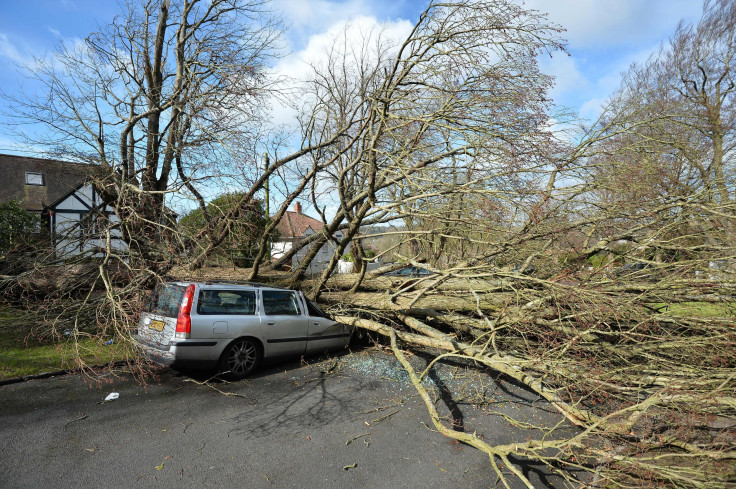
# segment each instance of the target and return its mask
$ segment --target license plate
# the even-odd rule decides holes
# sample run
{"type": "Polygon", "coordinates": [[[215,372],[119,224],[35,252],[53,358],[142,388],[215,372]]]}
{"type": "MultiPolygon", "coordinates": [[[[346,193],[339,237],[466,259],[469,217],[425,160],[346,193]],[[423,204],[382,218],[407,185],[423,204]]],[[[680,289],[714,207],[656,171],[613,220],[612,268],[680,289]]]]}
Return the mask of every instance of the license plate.
{"type": "Polygon", "coordinates": [[[164,321],[154,320],[149,325],[149,329],[155,330],[160,332],[163,331],[164,327],[164,321]]]}

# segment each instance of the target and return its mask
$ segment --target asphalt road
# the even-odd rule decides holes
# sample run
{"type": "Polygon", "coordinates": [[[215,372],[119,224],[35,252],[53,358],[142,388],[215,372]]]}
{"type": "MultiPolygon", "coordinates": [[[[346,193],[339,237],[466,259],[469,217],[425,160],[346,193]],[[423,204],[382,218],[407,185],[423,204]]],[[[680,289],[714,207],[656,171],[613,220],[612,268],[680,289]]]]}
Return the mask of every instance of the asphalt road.
{"type": "MultiPolygon", "coordinates": [[[[485,454],[433,432],[427,411],[392,356],[376,350],[328,359],[276,364],[260,370],[253,378],[235,383],[198,383],[206,378],[191,378],[169,369],[160,370],[158,378],[143,386],[124,371],[113,372],[101,386],[92,385],[80,375],[72,374],[0,387],[0,488],[44,488],[161,487],[335,488],[356,487],[385,488],[483,488],[500,486],[485,454]],[[119,392],[119,400],[100,403],[110,392],[119,392]]],[[[509,426],[496,411],[539,425],[556,425],[560,416],[534,396],[516,387],[456,366],[439,368],[432,377],[443,396],[438,402],[439,413],[452,414],[459,429],[483,434],[486,441],[506,443],[538,434],[509,426]]],[[[544,467],[521,465],[538,487],[563,487],[561,480],[545,475],[544,467]]]]}

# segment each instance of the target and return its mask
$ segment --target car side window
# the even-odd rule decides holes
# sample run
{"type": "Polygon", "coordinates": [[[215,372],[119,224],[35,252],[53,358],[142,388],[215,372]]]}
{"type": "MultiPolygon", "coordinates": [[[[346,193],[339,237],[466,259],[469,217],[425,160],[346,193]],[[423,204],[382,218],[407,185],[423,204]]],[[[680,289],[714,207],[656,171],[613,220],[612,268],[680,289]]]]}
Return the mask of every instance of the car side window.
{"type": "Polygon", "coordinates": [[[269,315],[300,315],[300,311],[295,293],[290,291],[264,291],[262,293],[264,314],[269,315]]]}
{"type": "Polygon", "coordinates": [[[307,308],[309,316],[312,317],[326,317],[325,315],[318,306],[308,299],[306,299],[307,308]]]}
{"type": "Polygon", "coordinates": [[[205,290],[201,291],[198,299],[197,310],[198,314],[206,315],[210,314],[233,315],[254,315],[256,300],[254,291],[222,290],[205,290]]]}

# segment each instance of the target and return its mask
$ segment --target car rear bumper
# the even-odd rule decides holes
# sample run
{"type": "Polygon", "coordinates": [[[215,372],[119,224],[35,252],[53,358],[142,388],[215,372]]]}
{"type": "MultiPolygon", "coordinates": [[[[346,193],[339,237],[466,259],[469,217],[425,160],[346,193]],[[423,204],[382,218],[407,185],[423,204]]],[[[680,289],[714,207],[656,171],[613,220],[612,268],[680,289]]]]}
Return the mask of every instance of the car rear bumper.
{"type": "Polygon", "coordinates": [[[222,348],[218,348],[218,342],[213,340],[186,340],[174,343],[164,344],[151,343],[140,337],[136,337],[137,345],[140,351],[146,358],[155,363],[162,365],[176,367],[192,367],[203,368],[212,367],[216,365],[219,358],[219,353],[222,348]]]}
{"type": "Polygon", "coordinates": [[[143,355],[147,359],[155,363],[168,366],[173,366],[176,360],[175,355],[175,350],[171,349],[170,345],[159,345],[148,342],[140,337],[136,337],[137,348],[143,355]]]}

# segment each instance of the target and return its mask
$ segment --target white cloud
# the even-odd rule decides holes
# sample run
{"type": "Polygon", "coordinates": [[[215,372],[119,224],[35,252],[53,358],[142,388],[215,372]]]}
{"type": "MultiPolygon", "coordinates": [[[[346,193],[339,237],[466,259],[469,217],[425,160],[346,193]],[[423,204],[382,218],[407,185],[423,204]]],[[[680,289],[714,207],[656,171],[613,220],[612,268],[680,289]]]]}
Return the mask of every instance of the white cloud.
{"type": "Polygon", "coordinates": [[[362,0],[349,0],[345,2],[338,2],[326,0],[275,0],[274,5],[277,11],[281,11],[287,23],[287,27],[297,46],[305,43],[310,36],[326,31],[331,27],[338,24],[343,24],[348,20],[363,16],[377,16],[374,10],[377,6],[372,2],[366,2],[362,0]]]}
{"type": "Polygon", "coordinates": [[[276,76],[287,77],[291,82],[291,91],[295,93],[286,102],[277,100],[273,103],[272,118],[274,123],[290,125],[296,120],[296,112],[293,106],[298,106],[303,101],[300,97],[300,88],[302,84],[311,78],[315,68],[325,67],[329,62],[329,52],[338,42],[340,51],[345,53],[349,57],[358,52],[366,40],[370,43],[375,43],[379,38],[384,42],[394,45],[401,43],[411,30],[412,24],[408,21],[401,19],[388,22],[380,22],[374,17],[359,16],[351,19],[342,19],[332,24],[324,30],[311,35],[305,43],[304,48],[282,59],[275,67],[276,76]]]}
{"type": "Polygon", "coordinates": [[[13,64],[22,65],[28,65],[33,62],[33,58],[29,55],[24,53],[10,40],[6,34],[0,32],[0,58],[4,58],[11,61],[13,64]]]}
{"type": "MultiPolygon", "coordinates": [[[[15,43],[4,33],[0,33],[0,59],[5,59],[17,68],[34,70],[43,65],[50,66],[58,70],[63,70],[64,66],[59,61],[54,50],[43,54],[38,47],[33,49],[25,47],[21,44],[15,43]]],[[[57,37],[59,42],[66,46],[71,51],[75,51],[82,52],[88,48],[84,40],[78,37],[63,37],[59,31],[49,27],[48,30],[57,37]]]]}
{"type": "Polygon", "coordinates": [[[413,27],[408,21],[400,19],[388,22],[380,22],[374,17],[361,16],[342,20],[333,24],[324,31],[311,36],[306,44],[305,48],[286,60],[287,64],[298,74],[303,75],[311,71],[308,65],[319,65],[328,62],[328,54],[336,43],[340,44],[339,50],[344,52],[349,56],[351,52],[358,52],[364,42],[375,43],[379,40],[395,45],[403,41],[413,27]]]}
{"type": "Polygon", "coordinates": [[[545,72],[556,77],[556,86],[550,93],[556,102],[562,105],[577,109],[581,117],[594,120],[601,114],[601,106],[620,86],[622,73],[626,72],[632,63],[644,63],[672,34],[679,20],[697,21],[702,7],[701,3],[690,0],[647,0],[554,0],[525,0],[526,7],[548,12],[550,21],[559,24],[568,30],[561,35],[567,38],[572,56],[568,58],[559,52],[551,58],[540,57],[540,67],[545,72]]]}
{"type": "Polygon", "coordinates": [[[23,141],[23,137],[16,133],[9,132],[8,133],[18,137],[10,137],[0,136],[0,153],[15,154],[25,156],[32,156],[43,157],[47,155],[48,148],[41,146],[28,143],[23,141]]]}
{"type": "MultiPolygon", "coordinates": [[[[313,77],[314,69],[326,68],[330,58],[328,53],[336,48],[339,54],[345,55],[349,70],[361,55],[361,49],[367,41],[373,48],[378,40],[394,46],[399,45],[407,36],[413,26],[408,20],[396,19],[384,22],[379,21],[376,16],[359,14],[364,10],[365,4],[358,2],[350,2],[340,5],[337,10],[331,10],[336,5],[326,1],[306,2],[291,0],[281,0],[281,4],[289,3],[296,7],[289,13],[293,17],[299,18],[301,25],[309,28],[310,34],[300,43],[302,47],[280,61],[274,68],[277,76],[288,77],[290,90],[286,100],[272,100],[271,123],[296,128],[298,106],[309,102],[304,89],[304,83],[313,77]]],[[[318,205],[325,207],[328,219],[333,217],[337,209],[336,196],[329,181],[319,182],[318,195],[318,205]]],[[[309,203],[303,202],[306,210],[309,203]]]]}
{"type": "Polygon", "coordinates": [[[689,0],[557,0],[553,2],[546,0],[528,0],[524,3],[530,8],[549,13],[549,20],[562,26],[568,30],[564,35],[570,42],[571,46],[578,48],[616,46],[635,46],[642,42],[648,43],[666,36],[670,33],[681,18],[697,19],[702,9],[702,3],[689,0]]]}
{"type": "Polygon", "coordinates": [[[559,99],[564,94],[574,91],[587,90],[589,87],[589,82],[583,75],[578,68],[576,60],[565,53],[557,52],[551,57],[544,56],[540,58],[540,67],[543,72],[547,74],[555,77],[555,85],[549,95],[555,99],[559,99]]]}
{"type": "Polygon", "coordinates": [[[277,9],[283,11],[285,18],[297,27],[311,26],[311,30],[320,31],[335,23],[349,19],[358,15],[364,15],[370,11],[370,5],[360,0],[351,0],[344,2],[338,2],[326,0],[277,0],[273,3],[277,9]]]}
{"type": "Polygon", "coordinates": [[[602,108],[607,102],[609,97],[620,88],[622,76],[633,63],[642,64],[646,62],[651,56],[657,52],[659,48],[659,44],[655,44],[620,59],[611,65],[610,71],[603,76],[599,77],[591,86],[587,93],[589,98],[580,105],[579,113],[580,117],[592,121],[596,120],[602,112],[602,108]]]}
{"type": "Polygon", "coordinates": [[[580,118],[589,122],[595,122],[602,113],[604,107],[607,103],[608,99],[605,97],[597,97],[589,100],[583,103],[579,111],[580,118]]]}

